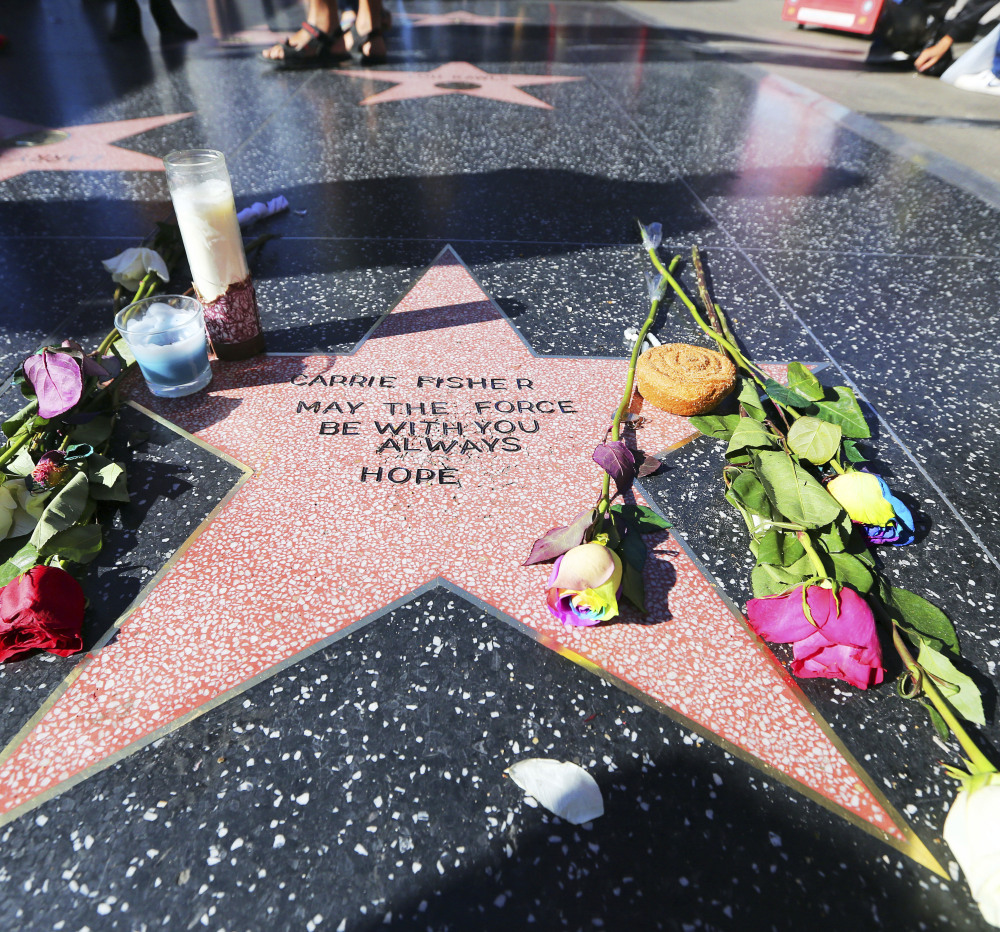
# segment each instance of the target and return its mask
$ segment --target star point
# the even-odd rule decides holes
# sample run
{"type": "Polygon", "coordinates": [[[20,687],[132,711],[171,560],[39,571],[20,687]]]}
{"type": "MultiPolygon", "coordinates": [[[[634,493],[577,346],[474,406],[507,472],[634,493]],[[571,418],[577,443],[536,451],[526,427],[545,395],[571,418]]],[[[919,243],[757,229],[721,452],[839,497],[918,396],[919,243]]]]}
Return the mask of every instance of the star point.
{"type": "Polygon", "coordinates": [[[0,115],[0,182],[30,171],[163,171],[163,164],[160,158],[113,145],[117,141],[190,117],[193,112],[52,128],[18,120],[0,115]],[[45,145],[21,144],[44,134],[49,135],[53,141],[45,145]]]}

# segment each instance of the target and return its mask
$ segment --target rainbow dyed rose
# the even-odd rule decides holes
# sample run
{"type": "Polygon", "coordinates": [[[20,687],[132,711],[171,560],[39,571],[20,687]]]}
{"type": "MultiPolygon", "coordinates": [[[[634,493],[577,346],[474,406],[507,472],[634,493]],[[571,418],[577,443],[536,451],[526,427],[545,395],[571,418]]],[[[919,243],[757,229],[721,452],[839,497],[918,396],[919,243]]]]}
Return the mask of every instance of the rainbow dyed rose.
{"type": "Polygon", "coordinates": [[[564,624],[578,626],[592,626],[618,616],[617,596],[622,576],[622,564],[617,554],[603,544],[595,541],[574,547],[558,558],[548,581],[547,604],[552,615],[564,624]]]}
{"type": "Polygon", "coordinates": [[[914,524],[912,515],[906,505],[893,495],[882,478],[871,473],[852,471],[835,477],[827,485],[827,491],[841,504],[852,520],[862,526],[871,544],[908,545],[914,541],[914,524]]]}
{"type": "Polygon", "coordinates": [[[747,604],[747,615],[751,628],[766,641],[793,644],[792,674],[802,678],[824,677],[841,679],[861,689],[881,683],[884,676],[881,649],[871,608],[859,594],[845,587],[836,592],[822,584],[805,587],[800,586],[780,595],[750,600],[747,604]]]}

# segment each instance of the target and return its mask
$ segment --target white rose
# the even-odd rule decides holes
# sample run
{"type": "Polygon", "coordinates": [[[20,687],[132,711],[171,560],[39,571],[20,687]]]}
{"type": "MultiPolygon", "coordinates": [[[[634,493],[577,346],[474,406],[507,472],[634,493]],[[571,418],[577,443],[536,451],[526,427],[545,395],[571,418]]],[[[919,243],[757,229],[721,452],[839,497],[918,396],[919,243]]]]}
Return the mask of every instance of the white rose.
{"type": "Polygon", "coordinates": [[[984,917],[991,925],[1000,927],[1000,774],[994,774],[990,778],[997,781],[969,790],[963,789],[956,798],[945,821],[943,835],[965,875],[973,895],[984,917]]]}
{"type": "Polygon", "coordinates": [[[148,248],[134,248],[125,250],[116,256],[102,262],[105,269],[110,272],[114,281],[132,292],[136,291],[147,272],[155,272],[157,276],[165,282],[169,280],[169,272],[165,262],[156,251],[148,248]]]}

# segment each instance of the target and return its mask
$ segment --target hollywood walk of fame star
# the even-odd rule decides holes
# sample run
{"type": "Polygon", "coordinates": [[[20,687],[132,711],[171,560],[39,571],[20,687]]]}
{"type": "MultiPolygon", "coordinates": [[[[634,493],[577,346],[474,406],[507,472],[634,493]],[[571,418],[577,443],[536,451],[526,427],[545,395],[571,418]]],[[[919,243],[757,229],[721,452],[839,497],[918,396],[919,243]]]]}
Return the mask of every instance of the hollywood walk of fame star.
{"type": "Polygon", "coordinates": [[[443,26],[454,25],[494,26],[504,23],[514,23],[523,21],[521,17],[490,16],[478,14],[463,10],[458,10],[443,14],[411,14],[407,16],[408,22],[415,27],[443,26]]]}
{"type": "Polygon", "coordinates": [[[365,98],[360,103],[365,106],[394,101],[457,94],[546,109],[553,109],[551,105],[521,90],[520,87],[579,81],[580,77],[521,74],[492,74],[466,62],[450,62],[429,71],[402,72],[398,71],[375,71],[368,73],[349,71],[333,72],[344,77],[394,82],[395,86],[365,98]]]}
{"type": "Polygon", "coordinates": [[[274,31],[265,23],[235,32],[218,38],[219,44],[225,46],[268,46],[283,43],[292,36],[293,31],[274,31]]]}
{"type": "Polygon", "coordinates": [[[66,127],[50,128],[0,116],[0,182],[29,171],[163,171],[163,164],[160,158],[122,148],[111,143],[187,118],[193,113],[180,113],[66,127]],[[45,143],[45,136],[53,141],[45,143]]]}
{"type": "MultiPolygon", "coordinates": [[[[207,391],[175,402],[155,399],[137,385],[137,399],[253,471],[234,495],[183,551],[110,642],[92,654],[0,757],[0,816],[17,817],[43,796],[64,788],[268,675],[439,580],[532,628],[542,642],[628,686],[695,729],[791,783],[925,863],[934,861],[812,714],[791,678],[726,604],[676,538],[664,533],[653,546],[646,574],[648,624],[627,609],[619,623],[584,629],[562,626],[547,613],[544,594],[549,567],[521,565],[535,538],[593,504],[601,479],[588,454],[604,431],[625,380],[624,359],[535,357],[449,248],[352,356],[264,356],[218,368],[207,391]]],[[[690,436],[688,421],[660,413],[657,444],[690,436]]]]}

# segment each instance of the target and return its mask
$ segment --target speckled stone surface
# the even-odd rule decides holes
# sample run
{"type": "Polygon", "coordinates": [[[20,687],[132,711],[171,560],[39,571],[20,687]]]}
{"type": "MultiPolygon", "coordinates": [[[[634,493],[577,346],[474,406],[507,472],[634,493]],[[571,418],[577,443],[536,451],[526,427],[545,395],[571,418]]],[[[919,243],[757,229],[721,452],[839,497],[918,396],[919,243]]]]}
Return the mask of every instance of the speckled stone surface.
{"type": "Polygon", "coordinates": [[[5,828],[0,921],[23,930],[165,927],[463,930],[470,929],[794,929],[807,912],[816,928],[978,929],[974,907],[954,900],[949,886],[851,826],[445,589],[436,589],[283,671],[5,828]],[[605,816],[576,827],[544,811],[503,775],[512,763],[538,755],[577,762],[594,774],[605,798],[605,816]]]}
{"type": "MultiPolygon", "coordinates": [[[[39,1],[4,11],[8,46],[0,52],[0,128],[31,124],[68,133],[66,147],[0,148],[0,368],[5,378],[39,343],[73,337],[93,346],[110,328],[110,286],[98,262],[140,239],[171,212],[164,178],[154,161],[172,149],[206,145],[226,151],[239,207],[284,193],[293,208],[247,232],[280,234],[252,261],[269,350],[351,363],[359,340],[412,289],[449,244],[526,344],[537,367],[569,355],[581,386],[596,393],[587,373],[622,368],[623,330],[644,317],[646,294],[633,218],[660,221],[690,287],[689,246],[700,245],[716,292],[743,343],[760,361],[821,363],[826,383],[856,385],[876,431],[865,449],[918,517],[918,544],[879,555],[895,580],[947,607],[988,706],[979,742],[995,757],[1000,543],[995,529],[998,211],[925,171],[918,153],[887,151],[835,121],[808,91],[702,53],[693,35],[645,26],[609,3],[415,2],[394,6],[387,65],[358,74],[345,68],[279,72],[257,60],[262,43],[302,20],[298,4],[176,1],[200,40],[164,47],[143,4],[144,41],[106,42],[112,3],[39,1]],[[98,150],[85,144],[100,123],[131,129],[98,150]],[[467,77],[425,96],[435,69],[467,77]],[[524,77],[572,79],[526,85],[524,77]]],[[[817,929],[985,929],[939,835],[953,787],[937,766],[959,755],[935,738],[922,711],[897,699],[891,684],[860,694],[827,681],[780,683],[870,782],[867,791],[953,875],[948,882],[845,817],[850,798],[834,813],[760,769],[760,748],[747,763],[549,649],[557,639],[684,716],[701,693],[686,686],[719,647],[706,641],[687,666],[677,659],[663,621],[635,634],[613,626],[587,635],[547,628],[542,603],[516,585],[493,593],[477,573],[476,595],[541,632],[542,644],[444,588],[410,599],[411,587],[437,580],[442,566],[406,555],[381,568],[374,543],[366,573],[405,580],[391,594],[405,602],[359,630],[350,626],[388,601],[346,586],[358,608],[301,643],[284,667],[248,668],[237,692],[163,721],[124,693],[87,725],[106,735],[131,714],[164,729],[153,740],[0,828],[0,922],[13,928],[427,929],[516,928],[817,929]],[[501,772],[531,747],[591,768],[604,790],[608,815],[577,830],[530,806],[501,772]]],[[[153,437],[129,452],[134,503],[114,519],[105,552],[83,581],[92,600],[87,648],[98,646],[115,618],[242,476],[240,467],[130,410],[126,419],[153,437]]],[[[641,493],[677,524],[647,585],[677,609],[677,577],[741,608],[748,593],[744,534],[720,495],[720,449],[698,439],[674,451],[641,493]]],[[[171,654],[211,658],[241,604],[187,618],[183,600],[204,604],[207,586],[239,575],[218,522],[207,561],[179,556],[175,581],[141,604],[131,642],[151,631],[167,659],[154,675],[169,692],[171,654]],[[184,644],[155,623],[159,605],[184,644]]],[[[51,761],[44,752],[21,769],[10,741],[80,661],[36,656],[0,670],[0,760],[7,792],[51,761]]],[[[175,419],[233,453],[235,427],[266,491],[260,400],[219,369],[211,406],[178,406],[175,419]]],[[[593,493],[587,446],[599,440],[597,424],[554,464],[559,512],[593,493]]],[[[257,532],[250,588],[265,586],[288,542],[257,532]]],[[[654,330],[663,341],[700,341],[681,306],[663,307],[654,330]]],[[[477,517],[441,507],[437,525],[498,529],[499,497],[477,517]]],[[[741,717],[731,713],[699,727],[731,743],[741,717]]],[[[340,567],[334,498],[323,558],[340,567]]],[[[375,503],[351,502],[379,529],[398,528],[375,503]]],[[[289,493],[280,506],[293,523],[311,514],[289,493]]],[[[448,341],[428,317],[426,351],[448,341]]],[[[540,534],[555,518],[533,512],[524,519],[540,534]]],[[[286,566],[282,585],[316,594],[286,566]]],[[[91,667],[125,652],[116,636],[91,667]]],[[[502,543],[495,578],[514,578],[502,543]]]]}

